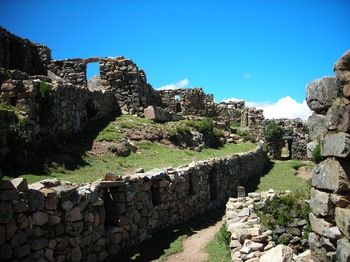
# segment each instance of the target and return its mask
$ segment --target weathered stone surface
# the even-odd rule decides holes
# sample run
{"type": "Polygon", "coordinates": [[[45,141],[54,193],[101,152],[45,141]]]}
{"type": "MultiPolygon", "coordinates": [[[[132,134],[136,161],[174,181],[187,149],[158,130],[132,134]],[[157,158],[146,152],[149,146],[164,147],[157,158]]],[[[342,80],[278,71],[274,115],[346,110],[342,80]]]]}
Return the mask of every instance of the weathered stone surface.
{"type": "Polygon", "coordinates": [[[23,178],[16,178],[12,180],[11,181],[11,182],[17,190],[21,192],[28,191],[28,187],[27,180],[23,178]]]}
{"type": "Polygon", "coordinates": [[[325,157],[330,156],[332,156],[344,158],[349,156],[350,154],[350,134],[340,132],[336,133],[329,133],[325,135],[321,141],[321,155],[325,157]]]}
{"type": "Polygon", "coordinates": [[[268,251],[262,256],[260,258],[260,262],[292,262],[293,254],[293,250],[290,248],[284,245],[277,245],[277,246],[273,248],[268,251]]]}
{"type": "Polygon", "coordinates": [[[82,257],[82,254],[79,246],[77,246],[73,248],[71,252],[71,261],[75,262],[76,261],[81,261],[82,257]]]}
{"type": "Polygon", "coordinates": [[[153,120],[153,121],[161,123],[172,121],[177,121],[181,119],[176,113],[170,113],[159,107],[155,108],[154,106],[148,106],[148,107],[144,109],[144,117],[147,119],[153,120]]]}
{"type": "Polygon", "coordinates": [[[338,95],[338,91],[336,83],[336,79],[332,77],[326,77],[319,79],[315,80],[308,84],[307,89],[307,94],[306,101],[310,109],[315,112],[324,114],[330,106],[332,102],[338,95]]]}
{"type": "Polygon", "coordinates": [[[337,262],[349,262],[350,260],[350,243],[348,239],[343,238],[343,239],[338,240],[337,245],[336,258],[337,256],[337,262]]]}
{"type": "Polygon", "coordinates": [[[74,208],[68,212],[66,214],[66,218],[65,216],[66,221],[72,222],[82,220],[82,216],[81,211],[79,207],[76,207],[74,208]]]}
{"type": "Polygon", "coordinates": [[[327,190],[340,193],[350,191],[350,183],[349,179],[350,169],[350,164],[345,161],[341,162],[337,160],[332,158],[328,158],[313,169],[312,184],[313,186],[319,189],[327,190]]]}
{"type": "Polygon", "coordinates": [[[41,226],[47,223],[48,219],[48,214],[46,212],[38,211],[36,212],[32,215],[32,217],[33,225],[37,225],[41,226]]]}
{"type": "Polygon", "coordinates": [[[342,132],[349,133],[350,129],[350,105],[343,103],[340,102],[336,103],[328,110],[326,118],[327,120],[327,126],[328,130],[342,132]]]}
{"type": "Polygon", "coordinates": [[[313,231],[320,235],[324,235],[325,231],[329,229],[331,226],[332,225],[323,219],[319,218],[318,218],[312,213],[310,213],[309,216],[311,227],[313,231]]]}
{"type": "Polygon", "coordinates": [[[350,51],[347,51],[342,57],[338,59],[334,66],[334,70],[337,78],[339,79],[341,83],[346,84],[350,84],[350,51]]]}
{"type": "Polygon", "coordinates": [[[1,224],[5,224],[11,221],[13,217],[12,212],[12,205],[10,201],[0,201],[0,222],[1,224]]]}
{"type": "Polygon", "coordinates": [[[337,226],[342,233],[349,239],[350,239],[350,209],[342,208],[337,207],[335,211],[335,218],[337,226]]]}
{"type": "Polygon", "coordinates": [[[30,245],[28,244],[24,244],[26,245],[23,245],[15,249],[15,252],[18,258],[21,258],[26,256],[30,254],[30,245]]]}
{"type": "Polygon", "coordinates": [[[330,228],[325,231],[324,232],[324,236],[329,238],[332,239],[339,239],[341,236],[341,232],[340,232],[338,227],[332,227],[330,228]]]}
{"type": "Polygon", "coordinates": [[[326,116],[314,113],[307,119],[307,120],[306,124],[308,128],[310,137],[313,141],[314,140],[327,133],[327,120],[326,116]]]}
{"type": "Polygon", "coordinates": [[[326,216],[331,215],[334,211],[334,207],[331,201],[330,200],[330,194],[312,188],[311,190],[310,197],[310,206],[313,213],[318,216],[326,216]]]}
{"type": "Polygon", "coordinates": [[[36,250],[40,250],[46,248],[48,244],[48,239],[44,238],[37,238],[32,241],[31,242],[31,249],[36,250]]]}

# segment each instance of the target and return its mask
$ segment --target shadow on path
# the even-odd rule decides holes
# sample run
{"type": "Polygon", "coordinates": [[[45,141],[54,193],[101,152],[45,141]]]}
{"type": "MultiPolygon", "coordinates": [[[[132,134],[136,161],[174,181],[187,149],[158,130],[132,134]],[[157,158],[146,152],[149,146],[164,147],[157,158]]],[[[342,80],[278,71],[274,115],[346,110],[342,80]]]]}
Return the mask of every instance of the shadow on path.
{"type": "Polygon", "coordinates": [[[139,245],[119,254],[113,258],[110,259],[110,261],[126,261],[132,261],[143,262],[155,260],[159,259],[165,252],[165,250],[169,248],[171,243],[175,241],[179,236],[185,235],[190,236],[194,234],[195,232],[213,225],[220,220],[224,214],[224,207],[216,209],[209,210],[203,214],[184,223],[174,226],[172,226],[164,230],[159,231],[153,234],[151,239],[143,242],[139,245]]]}

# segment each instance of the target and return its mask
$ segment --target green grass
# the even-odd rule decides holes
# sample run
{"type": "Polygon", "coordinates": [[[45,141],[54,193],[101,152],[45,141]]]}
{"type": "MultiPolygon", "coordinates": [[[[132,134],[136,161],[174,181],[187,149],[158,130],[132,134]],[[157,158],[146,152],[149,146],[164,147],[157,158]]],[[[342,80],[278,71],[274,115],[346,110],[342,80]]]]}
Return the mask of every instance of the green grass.
{"type": "Polygon", "coordinates": [[[223,235],[227,234],[227,230],[225,226],[222,226],[219,231],[220,232],[217,232],[213,240],[212,240],[207,244],[206,248],[207,254],[208,252],[209,257],[207,261],[210,262],[230,262],[231,260],[230,252],[229,247],[229,238],[228,240],[226,236],[223,235]]]}
{"type": "Polygon", "coordinates": [[[75,170],[67,170],[61,167],[55,165],[47,168],[49,174],[23,174],[22,177],[26,178],[30,184],[46,178],[57,178],[75,183],[85,183],[94,181],[103,177],[108,172],[112,172],[119,175],[132,174],[138,168],[142,167],[147,171],[156,168],[162,168],[170,166],[176,167],[196,161],[209,159],[215,157],[223,157],[242,152],[250,151],[256,147],[253,143],[237,144],[228,144],[219,149],[205,149],[200,152],[189,150],[184,150],[160,144],[147,141],[142,141],[136,144],[139,148],[138,152],[134,153],[127,157],[118,157],[111,153],[99,156],[87,155],[82,158],[87,164],[75,170]]]}
{"type": "Polygon", "coordinates": [[[182,235],[177,238],[171,243],[169,248],[164,250],[164,254],[157,260],[159,261],[165,261],[168,256],[179,253],[183,251],[183,241],[189,236],[187,235],[182,235]]]}
{"type": "Polygon", "coordinates": [[[311,167],[313,164],[309,162],[297,160],[292,160],[284,161],[274,160],[272,162],[273,166],[269,173],[264,176],[260,178],[260,183],[258,187],[258,191],[266,191],[271,188],[280,191],[290,190],[295,192],[302,191],[308,191],[308,186],[307,182],[296,176],[296,169],[302,166],[306,166],[311,167]]]}

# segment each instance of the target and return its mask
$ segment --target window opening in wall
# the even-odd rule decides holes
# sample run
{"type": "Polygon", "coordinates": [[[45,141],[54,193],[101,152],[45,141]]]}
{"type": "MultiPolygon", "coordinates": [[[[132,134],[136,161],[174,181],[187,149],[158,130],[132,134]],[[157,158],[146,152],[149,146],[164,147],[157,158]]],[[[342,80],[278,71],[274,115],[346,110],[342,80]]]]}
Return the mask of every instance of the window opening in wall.
{"type": "Polygon", "coordinates": [[[97,90],[99,89],[100,81],[100,66],[99,62],[92,62],[94,63],[89,63],[87,64],[86,73],[88,88],[89,90],[94,91],[92,90],[97,90]]]}
{"type": "Polygon", "coordinates": [[[180,101],[181,100],[181,96],[179,95],[175,95],[175,101],[180,101]]]}

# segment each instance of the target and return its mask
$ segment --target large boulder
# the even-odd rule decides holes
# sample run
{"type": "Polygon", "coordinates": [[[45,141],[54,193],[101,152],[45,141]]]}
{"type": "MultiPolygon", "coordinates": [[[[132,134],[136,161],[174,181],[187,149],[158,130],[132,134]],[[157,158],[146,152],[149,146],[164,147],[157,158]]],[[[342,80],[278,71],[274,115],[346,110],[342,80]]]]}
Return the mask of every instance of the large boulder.
{"type": "Polygon", "coordinates": [[[312,141],[327,133],[327,128],[326,123],[327,119],[326,116],[314,113],[307,119],[307,120],[306,124],[308,128],[309,132],[309,135],[312,141]]]}
{"type": "Polygon", "coordinates": [[[321,155],[325,157],[332,156],[344,158],[350,156],[350,134],[348,134],[343,132],[340,132],[336,133],[329,133],[325,135],[321,141],[321,155]]]}
{"type": "Polygon", "coordinates": [[[321,114],[325,114],[327,110],[331,105],[333,100],[338,97],[338,89],[336,83],[336,79],[332,77],[323,77],[323,78],[315,80],[308,84],[307,89],[307,95],[306,100],[308,105],[311,110],[317,113],[321,114]]]}
{"type": "Polygon", "coordinates": [[[328,158],[313,169],[312,184],[315,187],[319,189],[340,193],[346,192],[350,191],[350,183],[349,179],[350,173],[350,165],[348,162],[344,161],[341,162],[333,158],[328,158]]]}
{"type": "Polygon", "coordinates": [[[350,84],[350,50],[349,50],[335,63],[334,68],[334,70],[337,78],[341,81],[341,83],[345,85],[350,84]]]}
{"type": "Polygon", "coordinates": [[[260,258],[260,262],[289,262],[293,261],[293,249],[290,248],[290,247],[283,245],[277,245],[277,246],[273,248],[268,251],[262,256],[260,258]]]}
{"type": "Polygon", "coordinates": [[[161,108],[152,106],[148,106],[148,107],[144,109],[144,117],[147,119],[153,120],[153,121],[161,123],[166,122],[173,121],[177,121],[181,119],[181,117],[174,113],[170,113],[161,108]]]}

